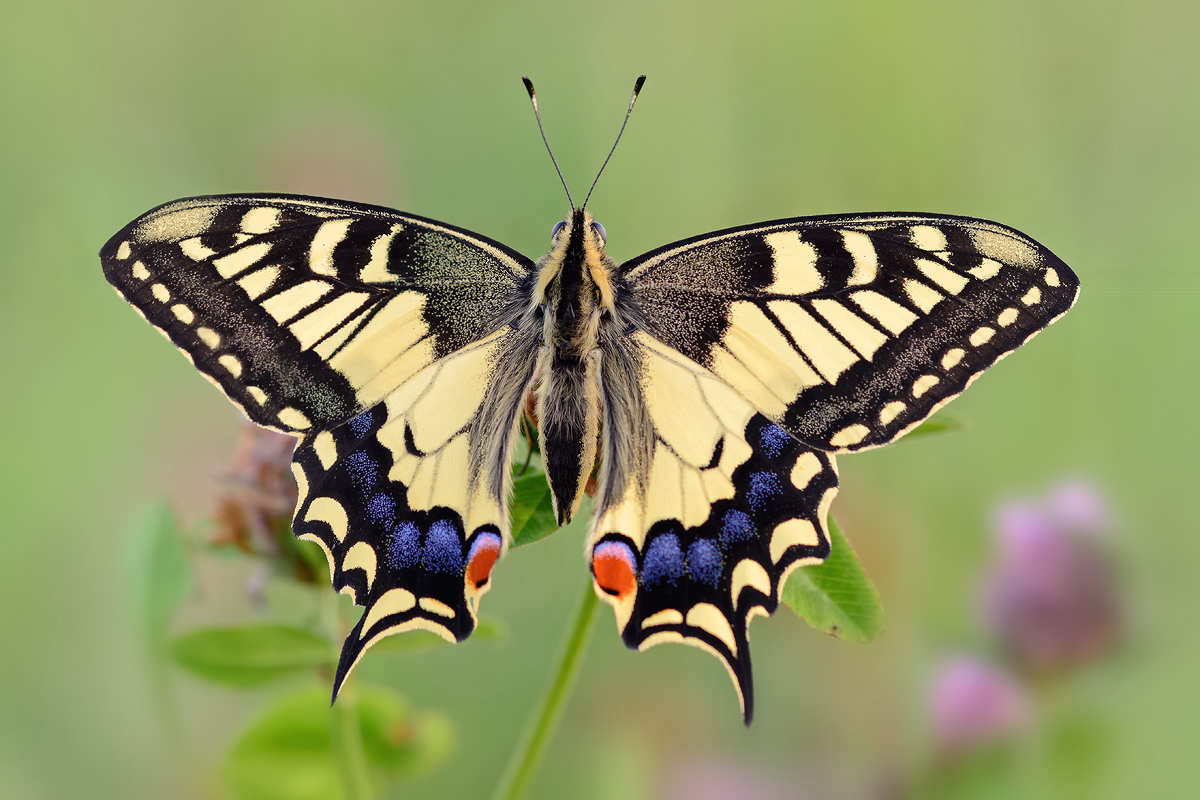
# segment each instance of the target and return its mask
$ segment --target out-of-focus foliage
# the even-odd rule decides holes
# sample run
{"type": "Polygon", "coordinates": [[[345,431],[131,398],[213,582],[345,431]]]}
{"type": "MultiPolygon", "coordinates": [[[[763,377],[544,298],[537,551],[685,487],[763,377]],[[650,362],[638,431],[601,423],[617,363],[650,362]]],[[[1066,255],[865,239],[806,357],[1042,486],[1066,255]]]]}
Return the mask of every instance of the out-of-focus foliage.
{"type": "MultiPolygon", "coordinates": [[[[331,733],[328,690],[323,686],[312,686],[280,698],[237,740],[225,763],[225,777],[239,798],[246,800],[341,800],[344,796],[331,733]]],[[[359,684],[347,700],[357,717],[371,782],[382,789],[399,777],[413,778],[434,770],[448,759],[454,744],[454,729],[442,713],[434,711],[415,712],[401,695],[386,688],[359,684]]]]}
{"type": "Polygon", "coordinates": [[[170,644],[170,654],[174,661],[196,676],[215,683],[238,687],[254,686],[271,682],[286,675],[319,667],[332,668],[336,662],[336,653],[328,640],[305,629],[275,624],[254,624],[236,627],[203,629],[180,636],[170,644]]]}
{"type": "Polygon", "coordinates": [[[148,643],[153,648],[159,647],[164,639],[171,617],[192,592],[193,577],[186,550],[174,516],[164,503],[149,508],[139,519],[129,535],[129,549],[131,565],[127,579],[134,601],[134,609],[148,643]]]}

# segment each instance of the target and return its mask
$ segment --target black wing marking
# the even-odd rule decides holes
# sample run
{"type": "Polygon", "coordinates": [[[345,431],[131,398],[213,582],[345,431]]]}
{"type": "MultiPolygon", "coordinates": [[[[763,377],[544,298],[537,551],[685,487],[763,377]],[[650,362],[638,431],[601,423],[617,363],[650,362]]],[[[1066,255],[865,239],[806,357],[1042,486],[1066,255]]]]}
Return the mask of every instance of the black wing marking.
{"type": "Polygon", "coordinates": [[[498,243],[451,226],[374,206],[286,195],[231,195],[193,198],[170,203],[148,212],[113,237],[100,252],[106,277],[124,297],[177,346],[257,424],[292,434],[333,427],[371,406],[424,366],[499,329],[534,267],[531,261],[498,243]]]}
{"type": "Polygon", "coordinates": [[[1076,300],[1079,283],[1073,272],[1046,248],[1009,227],[970,218],[909,214],[885,214],[798,218],[736,228],[669,245],[623,264],[621,272],[654,335],[726,380],[762,412],[811,446],[836,453],[883,445],[905,433],[966,388],[976,376],[1064,314],[1076,300]]]}

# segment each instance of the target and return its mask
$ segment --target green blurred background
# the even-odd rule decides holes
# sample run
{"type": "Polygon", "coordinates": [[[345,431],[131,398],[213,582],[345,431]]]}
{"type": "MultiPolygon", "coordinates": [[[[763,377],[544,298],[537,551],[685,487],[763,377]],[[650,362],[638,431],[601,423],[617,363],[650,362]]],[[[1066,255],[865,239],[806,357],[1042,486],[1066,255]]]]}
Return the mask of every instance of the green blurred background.
{"type": "MultiPolygon", "coordinates": [[[[759,717],[746,731],[719,662],[689,647],[626,652],[604,611],[568,714],[533,790],[534,797],[661,797],[684,777],[716,771],[748,797],[879,797],[929,761],[925,697],[933,665],[947,652],[989,652],[974,609],[978,583],[994,548],[987,520],[1002,498],[1040,492],[1064,476],[1085,476],[1103,489],[1113,504],[1127,623],[1119,649],[1061,685],[1042,706],[1068,705],[1088,730],[1067,767],[1040,753],[1036,727],[986,796],[1170,797],[1191,794],[1200,777],[1200,638],[1195,633],[1200,545],[1194,509],[1199,273],[1196,267],[1200,6],[1193,2],[1023,0],[1012,2],[549,3],[222,2],[6,2],[0,30],[0,406],[8,426],[0,456],[0,538],[6,567],[0,587],[0,797],[178,798],[223,797],[215,765],[236,734],[273,694],[212,689],[176,672],[171,678],[193,756],[182,763],[170,755],[128,603],[128,528],[141,509],[164,496],[190,521],[207,515],[238,430],[238,413],[105,285],[95,253],[112,232],[154,205],[189,194],[277,190],[318,193],[389,205],[479,231],[537,258],[566,208],[518,77],[535,80],[549,138],[576,194],[583,192],[612,141],[636,74],[650,75],[636,114],[591,203],[617,261],[702,231],[784,216],[871,210],[940,211],[999,220],[1032,234],[1074,267],[1084,284],[1079,305],[1062,322],[991,372],[950,408],[970,429],[842,459],[843,491],[834,509],[881,592],[889,627],[874,645],[849,645],[820,635],[786,611],[753,626],[759,717]]],[[[566,617],[587,576],[578,525],[505,560],[484,611],[509,623],[508,641],[448,647],[418,657],[366,659],[358,673],[452,716],[460,739],[451,763],[404,788],[403,797],[487,796],[548,673],[566,617]]],[[[197,556],[198,588],[181,625],[252,618],[244,590],[250,567],[197,556]]]]}

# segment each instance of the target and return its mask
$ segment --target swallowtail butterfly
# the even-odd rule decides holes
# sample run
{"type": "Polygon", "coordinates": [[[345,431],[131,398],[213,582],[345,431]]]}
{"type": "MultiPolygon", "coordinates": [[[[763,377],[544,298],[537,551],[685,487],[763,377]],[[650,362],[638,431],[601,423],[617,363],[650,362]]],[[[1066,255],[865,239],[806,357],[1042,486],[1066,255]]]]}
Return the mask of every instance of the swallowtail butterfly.
{"type": "Polygon", "coordinates": [[[747,723],[753,712],[748,623],[774,612],[789,572],[830,554],[826,518],[838,485],[835,457],[893,442],[965,389],[981,373],[1065,313],[1077,298],[1078,279],[1063,262],[1031,238],[1001,224],[955,216],[891,212],[793,218],[736,227],[670,244],[619,265],[605,254],[606,234],[582,204],[554,227],[551,250],[537,262],[471,231],[381,207],[301,196],[250,194],[190,198],[158,206],[116,233],[100,253],[106,278],[254,423],[298,437],[293,460],[299,491],[293,533],[325,550],[335,588],[366,609],[343,645],[333,695],[368,648],[383,637],[419,627],[459,642],[471,634],[496,561],[508,547],[512,456],[527,393],[534,393],[541,449],[558,521],[571,520],[595,466],[597,482],[587,550],[595,591],[612,606],[622,638],[631,649],[681,641],[715,653],[731,674],[747,723]]]}

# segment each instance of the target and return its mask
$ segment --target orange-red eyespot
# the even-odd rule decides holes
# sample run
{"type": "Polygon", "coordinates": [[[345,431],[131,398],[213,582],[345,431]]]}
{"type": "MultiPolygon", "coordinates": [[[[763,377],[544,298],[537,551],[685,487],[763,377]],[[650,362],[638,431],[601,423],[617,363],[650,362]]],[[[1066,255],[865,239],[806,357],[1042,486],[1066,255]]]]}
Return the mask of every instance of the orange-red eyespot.
{"type": "Polygon", "coordinates": [[[500,536],[491,532],[483,532],[477,536],[470,549],[468,555],[466,571],[466,578],[477,588],[481,587],[490,579],[490,573],[501,551],[502,540],[500,536]]]}
{"type": "Polygon", "coordinates": [[[599,544],[594,548],[592,558],[592,571],[598,586],[609,595],[623,598],[636,590],[637,583],[635,555],[630,547],[623,542],[609,540],[599,544]]]}

